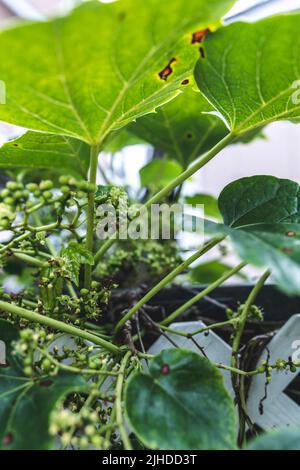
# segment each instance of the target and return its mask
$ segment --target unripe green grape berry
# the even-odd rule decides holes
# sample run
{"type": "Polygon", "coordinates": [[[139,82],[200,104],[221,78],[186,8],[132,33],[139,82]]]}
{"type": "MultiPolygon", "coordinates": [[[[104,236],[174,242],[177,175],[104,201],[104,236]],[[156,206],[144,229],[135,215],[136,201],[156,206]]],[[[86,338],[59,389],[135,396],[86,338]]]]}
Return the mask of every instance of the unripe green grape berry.
{"type": "Polygon", "coordinates": [[[4,203],[8,205],[13,205],[14,203],[14,199],[11,197],[7,197],[4,199],[4,203]]]}

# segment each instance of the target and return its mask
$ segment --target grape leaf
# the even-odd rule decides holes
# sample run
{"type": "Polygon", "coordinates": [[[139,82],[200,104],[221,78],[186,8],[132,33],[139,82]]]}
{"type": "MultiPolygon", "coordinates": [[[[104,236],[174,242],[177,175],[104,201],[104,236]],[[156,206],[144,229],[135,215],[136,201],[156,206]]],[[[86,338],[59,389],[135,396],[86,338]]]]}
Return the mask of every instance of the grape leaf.
{"type": "Polygon", "coordinates": [[[65,136],[58,136],[30,131],[17,139],[5,143],[0,149],[0,166],[6,169],[13,168],[30,168],[66,170],[71,174],[79,175],[85,177],[88,171],[90,150],[87,144],[81,141],[65,136]]]}
{"type": "Polygon", "coordinates": [[[155,114],[150,114],[140,119],[129,127],[130,131],[148,142],[156,148],[165,152],[171,159],[175,159],[185,168],[195,159],[210,149],[224,137],[228,132],[226,126],[215,116],[202,113],[211,111],[213,108],[201,94],[192,90],[188,90],[172,101],[164,106],[158,109],[155,114]]]}
{"type": "Polygon", "coordinates": [[[164,351],[153,359],[150,365],[149,374],[139,373],[133,376],[127,385],[125,399],[126,412],[132,429],[141,442],[151,449],[170,450],[210,450],[231,449],[235,448],[236,431],[234,405],[223,384],[223,379],[217,368],[206,359],[190,351],[176,349],[164,351]]]}
{"type": "Polygon", "coordinates": [[[295,120],[300,118],[299,82],[300,76],[300,40],[299,36],[300,22],[300,14],[290,14],[269,18],[253,24],[237,23],[207,36],[205,43],[205,58],[198,61],[195,71],[196,81],[201,91],[210,102],[235,136],[246,134],[269,123],[280,120],[295,120]]]}
{"type": "Polygon", "coordinates": [[[262,435],[252,441],[246,449],[247,450],[257,450],[261,451],[272,450],[300,450],[300,428],[294,428],[292,429],[283,429],[279,431],[267,433],[262,435]]]}
{"type": "Polygon", "coordinates": [[[281,179],[270,176],[256,176],[247,178],[243,178],[230,184],[224,189],[219,198],[219,207],[225,224],[215,224],[209,221],[204,222],[206,233],[230,236],[238,254],[243,260],[256,266],[270,269],[279,287],[289,294],[300,294],[300,212],[299,208],[300,190],[299,184],[289,180],[281,179]]]}
{"type": "Polygon", "coordinates": [[[174,0],[170,3],[157,0],[122,0],[112,3],[104,4],[97,1],[86,1],[67,16],[46,22],[30,23],[7,29],[0,34],[2,57],[0,65],[0,77],[6,84],[6,105],[0,107],[0,120],[35,130],[77,138],[91,144],[101,144],[111,132],[154,110],[176,96],[184,86],[182,82],[192,78],[192,73],[198,54],[198,44],[192,44],[193,32],[219,23],[221,18],[235,2],[231,0],[174,0]]]}

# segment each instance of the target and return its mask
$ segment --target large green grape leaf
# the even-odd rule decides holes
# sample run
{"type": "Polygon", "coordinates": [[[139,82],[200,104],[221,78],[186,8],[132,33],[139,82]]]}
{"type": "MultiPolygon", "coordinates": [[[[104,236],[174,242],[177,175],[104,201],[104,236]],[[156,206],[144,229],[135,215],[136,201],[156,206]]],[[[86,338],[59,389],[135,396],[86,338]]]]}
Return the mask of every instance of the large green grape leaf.
{"type": "Polygon", "coordinates": [[[219,197],[219,206],[225,224],[215,224],[206,220],[205,229],[207,233],[230,236],[239,256],[246,261],[256,266],[269,268],[281,289],[290,294],[300,294],[300,212],[299,208],[300,190],[298,183],[269,176],[256,176],[236,181],[227,186],[219,197]]]}
{"type": "Polygon", "coordinates": [[[6,143],[0,148],[0,166],[6,169],[15,168],[54,169],[59,170],[66,170],[71,174],[76,174],[85,177],[88,169],[90,152],[87,144],[74,138],[30,131],[17,139],[6,143]]]}
{"type": "Polygon", "coordinates": [[[149,374],[139,373],[132,377],[127,385],[125,399],[126,411],[131,428],[140,440],[150,449],[171,450],[206,450],[233,449],[235,445],[236,429],[234,405],[223,384],[222,374],[206,359],[190,351],[180,350],[165,350],[150,363],[149,374]]]}
{"type": "Polygon", "coordinates": [[[200,89],[226,122],[229,129],[237,136],[251,131],[269,123],[280,120],[292,120],[299,119],[300,115],[299,85],[300,73],[300,14],[289,14],[270,18],[253,24],[239,23],[220,29],[214,34],[208,35],[205,42],[205,58],[198,61],[195,71],[196,80],[200,89]]]}
{"type": "Polygon", "coordinates": [[[247,450],[265,451],[276,450],[285,450],[283,451],[292,450],[300,450],[300,428],[294,428],[292,429],[284,429],[276,432],[272,432],[264,434],[253,441],[247,448],[247,450]]]}
{"type": "Polygon", "coordinates": [[[145,140],[155,147],[165,152],[171,159],[175,159],[185,168],[195,159],[210,149],[224,137],[228,132],[226,126],[215,116],[203,113],[212,111],[212,107],[202,95],[192,90],[188,90],[180,95],[173,101],[158,109],[156,113],[145,116],[140,119],[129,127],[131,132],[145,140]]]}
{"type": "Polygon", "coordinates": [[[122,0],[104,5],[97,1],[85,2],[68,16],[46,22],[32,23],[8,29],[1,33],[0,40],[2,54],[0,64],[0,77],[6,84],[6,105],[0,107],[0,119],[23,127],[77,138],[91,144],[100,144],[113,131],[152,111],[171,100],[185,87],[186,80],[191,80],[193,68],[199,53],[197,43],[192,44],[193,34],[212,24],[218,24],[221,18],[235,2],[231,0],[174,0],[168,3],[157,0],[122,0]]]}
{"type": "Polygon", "coordinates": [[[12,355],[11,342],[18,339],[17,330],[10,324],[0,319],[0,340],[6,344],[6,366],[0,366],[0,450],[44,450],[53,448],[53,439],[48,432],[50,414],[59,401],[63,399],[69,393],[85,389],[87,385],[82,377],[62,373],[55,377],[45,377],[33,381],[24,376],[17,356],[12,355]]]}

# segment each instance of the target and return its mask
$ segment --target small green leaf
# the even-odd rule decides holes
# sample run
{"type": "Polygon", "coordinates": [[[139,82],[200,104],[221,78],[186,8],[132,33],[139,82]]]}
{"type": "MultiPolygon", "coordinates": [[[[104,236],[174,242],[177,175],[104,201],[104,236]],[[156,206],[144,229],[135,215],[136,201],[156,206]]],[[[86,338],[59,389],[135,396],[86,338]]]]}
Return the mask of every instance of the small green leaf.
{"type": "Polygon", "coordinates": [[[212,111],[212,107],[202,95],[192,90],[187,90],[173,101],[158,109],[157,113],[148,115],[140,119],[135,123],[130,126],[130,131],[134,133],[148,142],[155,147],[165,152],[171,159],[175,159],[185,168],[195,159],[210,149],[224,137],[228,132],[225,125],[215,116],[202,113],[212,111]]]}
{"type": "Polygon", "coordinates": [[[212,195],[204,194],[199,193],[192,196],[189,196],[185,197],[185,200],[186,204],[194,205],[202,205],[204,206],[205,216],[207,217],[211,217],[218,220],[221,220],[222,218],[219,210],[218,203],[217,199],[213,196],[212,195]]]}
{"type": "Polygon", "coordinates": [[[205,43],[205,59],[199,60],[195,70],[195,77],[200,90],[216,109],[218,113],[226,122],[229,129],[237,136],[251,132],[269,123],[280,120],[294,120],[300,117],[299,93],[296,88],[299,80],[300,58],[299,50],[300,44],[299,32],[300,26],[300,14],[291,14],[272,17],[254,24],[236,23],[226,28],[222,28],[215,33],[207,36],[205,43]]]}
{"type": "Polygon", "coordinates": [[[61,257],[64,259],[68,269],[71,281],[78,285],[79,285],[79,274],[81,265],[87,264],[93,267],[94,263],[94,258],[91,252],[90,252],[82,245],[78,243],[74,242],[70,242],[68,246],[62,249],[61,253],[61,257]]]}
{"type": "Polygon", "coordinates": [[[0,66],[0,78],[7,84],[6,105],[0,107],[0,120],[35,130],[77,138],[91,144],[103,144],[105,139],[112,133],[171,100],[179,94],[184,80],[191,76],[199,53],[197,44],[192,44],[192,34],[199,29],[207,28],[211,24],[219,24],[221,18],[235,2],[231,0],[173,0],[172,4],[158,0],[122,0],[105,4],[96,1],[86,1],[67,16],[45,22],[29,23],[3,31],[0,36],[2,54],[0,66]]]}
{"type": "Polygon", "coordinates": [[[294,429],[286,429],[275,432],[271,432],[263,435],[254,440],[247,448],[246,450],[257,450],[261,451],[272,450],[300,450],[300,431],[299,427],[294,429]]]}
{"type": "Polygon", "coordinates": [[[192,352],[178,349],[164,351],[152,361],[150,365],[149,374],[139,373],[133,376],[127,385],[125,400],[127,414],[131,428],[144,445],[151,449],[170,450],[204,450],[233,449],[235,445],[236,432],[235,417],[233,402],[224,387],[222,377],[218,370],[206,359],[192,352]]]}
{"type": "Polygon", "coordinates": [[[300,221],[299,200],[300,188],[298,184],[292,181],[268,176],[256,176],[235,181],[226,187],[219,197],[219,205],[225,224],[215,224],[206,220],[205,229],[207,233],[223,235],[230,235],[238,255],[247,262],[256,266],[270,269],[274,278],[281,289],[291,295],[300,293],[300,221]]]}
{"type": "Polygon", "coordinates": [[[145,166],[140,170],[140,176],[141,186],[150,188],[152,190],[158,190],[162,188],[169,183],[174,179],[180,175],[183,171],[181,165],[175,161],[169,160],[154,160],[145,166]]]}
{"type": "Polygon", "coordinates": [[[17,356],[12,355],[11,341],[18,339],[18,332],[12,325],[0,319],[0,338],[7,346],[7,367],[0,368],[0,450],[45,450],[53,448],[53,439],[48,432],[50,414],[57,404],[65,397],[72,392],[83,390],[88,386],[82,377],[62,373],[55,377],[44,377],[33,381],[24,376],[17,356]]]}
{"type": "Polygon", "coordinates": [[[5,143],[0,149],[0,167],[8,168],[18,168],[49,169],[66,170],[71,174],[79,175],[85,178],[89,164],[89,157],[90,153],[88,145],[81,141],[69,137],[33,132],[28,132],[16,140],[5,143]]]}

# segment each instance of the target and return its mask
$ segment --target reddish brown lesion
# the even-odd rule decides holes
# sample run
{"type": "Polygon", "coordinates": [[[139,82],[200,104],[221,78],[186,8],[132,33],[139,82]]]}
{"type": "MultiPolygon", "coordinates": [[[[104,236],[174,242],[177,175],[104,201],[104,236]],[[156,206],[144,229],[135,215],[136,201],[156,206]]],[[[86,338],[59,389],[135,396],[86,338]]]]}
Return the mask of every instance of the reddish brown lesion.
{"type": "Polygon", "coordinates": [[[192,44],[201,43],[204,41],[206,37],[211,31],[209,28],[206,28],[206,29],[193,33],[191,42],[192,44]]]}
{"type": "Polygon", "coordinates": [[[176,63],[176,58],[172,58],[165,68],[158,74],[161,80],[162,80],[166,81],[168,78],[173,72],[172,64],[176,63]]]}

